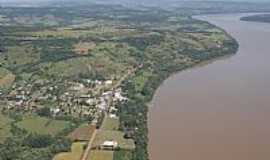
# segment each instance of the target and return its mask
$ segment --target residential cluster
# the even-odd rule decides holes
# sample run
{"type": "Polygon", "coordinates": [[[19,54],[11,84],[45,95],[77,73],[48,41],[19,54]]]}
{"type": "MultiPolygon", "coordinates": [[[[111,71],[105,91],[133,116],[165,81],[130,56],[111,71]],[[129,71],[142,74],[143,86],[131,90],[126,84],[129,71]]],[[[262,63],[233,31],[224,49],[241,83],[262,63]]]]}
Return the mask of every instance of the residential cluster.
{"type": "Polygon", "coordinates": [[[100,116],[103,112],[109,113],[109,116],[113,118],[117,118],[117,110],[116,103],[127,101],[127,98],[123,94],[121,87],[114,84],[117,83],[113,80],[103,80],[105,81],[97,80],[84,79],[79,82],[69,81],[67,80],[63,82],[54,82],[53,84],[47,80],[39,80],[33,83],[14,84],[10,92],[6,95],[2,94],[1,97],[1,102],[3,106],[3,110],[14,110],[18,111],[36,113],[45,112],[46,115],[46,109],[49,110],[50,115],[55,117],[60,116],[70,116],[82,118],[88,118],[94,122],[97,121],[100,116]]]}

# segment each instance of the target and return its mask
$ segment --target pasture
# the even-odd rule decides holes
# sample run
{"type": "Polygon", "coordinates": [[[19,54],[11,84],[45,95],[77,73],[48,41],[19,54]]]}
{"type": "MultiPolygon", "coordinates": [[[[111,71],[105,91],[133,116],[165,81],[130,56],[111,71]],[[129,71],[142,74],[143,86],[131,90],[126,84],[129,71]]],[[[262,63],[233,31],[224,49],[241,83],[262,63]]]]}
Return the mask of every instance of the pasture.
{"type": "Polygon", "coordinates": [[[0,90],[1,88],[5,89],[9,88],[11,86],[15,80],[15,75],[13,74],[9,71],[3,68],[0,68],[0,90]]]}
{"type": "Polygon", "coordinates": [[[80,160],[81,157],[84,151],[84,147],[86,144],[87,143],[77,142],[75,143],[73,143],[71,148],[71,152],[61,153],[57,154],[53,159],[54,160],[80,160]]]}
{"type": "Polygon", "coordinates": [[[88,160],[113,160],[114,158],[114,152],[112,151],[106,151],[98,150],[94,150],[90,152],[90,157],[89,155],[88,160]]]}
{"type": "Polygon", "coordinates": [[[5,140],[7,138],[11,136],[12,136],[11,131],[10,133],[11,125],[12,120],[6,116],[1,114],[0,115],[0,143],[3,143],[5,140]]]}
{"type": "Polygon", "coordinates": [[[94,141],[93,146],[100,146],[105,141],[111,140],[116,141],[117,141],[120,148],[123,149],[131,150],[135,148],[135,145],[133,140],[131,139],[125,139],[124,137],[124,133],[120,131],[103,130],[100,130],[97,134],[97,135],[94,141]]]}
{"type": "Polygon", "coordinates": [[[101,128],[103,130],[118,130],[119,128],[119,119],[114,118],[106,117],[101,128]]]}
{"type": "Polygon", "coordinates": [[[52,135],[56,135],[62,131],[70,125],[70,122],[65,121],[48,119],[43,117],[33,116],[27,116],[29,117],[24,117],[23,120],[15,124],[18,126],[18,127],[26,130],[29,132],[46,135],[47,134],[52,135]]]}
{"type": "Polygon", "coordinates": [[[68,139],[69,138],[74,141],[89,141],[91,138],[96,128],[95,126],[91,125],[83,125],[81,126],[76,129],[71,133],[68,135],[68,139]]]}

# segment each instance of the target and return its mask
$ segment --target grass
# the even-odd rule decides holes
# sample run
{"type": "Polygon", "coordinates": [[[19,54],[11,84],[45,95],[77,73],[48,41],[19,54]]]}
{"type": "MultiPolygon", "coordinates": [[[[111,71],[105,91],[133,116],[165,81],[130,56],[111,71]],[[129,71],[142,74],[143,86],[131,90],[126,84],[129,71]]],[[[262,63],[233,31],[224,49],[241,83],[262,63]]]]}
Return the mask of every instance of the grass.
{"type": "Polygon", "coordinates": [[[96,127],[92,125],[83,125],[81,126],[76,129],[71,133],[68,135],[68,139],[69,138],[74,141],[89,141],[91,138],[94,131],[96,127]]]}
{"type": "Polygon", "coordinates": [[[90,152],[90,157],[89,155],[88,160],[113,160],[114,158],[114,152],[112,151],[106,151],[94,150],[90,152]]]}
{"type": "Polygon", "coordinates": [[[131,160],[132,158],[132,152],[130,151],[122,150],[118,150],[120,151],[115,151],[114,153],[113,160],[131,160]]]}
{"type": "Polygon", "coordinates": [[[80,30],[64,29],[60,29],[56,30],[46,30],[34,32],[25,33],[21,33],[21,34],[25,34],[33,36],[44,37],[52,36],[55,37],[61,37],[68,38],[72,37],[74,38],[78,38],[82,36],[86,37],[87,36],[93,34],[93,32],[88,30],[80,30]]]}
{"type": "Polygon", "coordinates": [[[80,160],[81,157],[84,151],[84,147],[86,144],[87,143],[79,142],[75,142],[77,143],[73,143],[71,148],[71,152],[61,153],[57,154],[53,159],[54,160],[80,160]]]}
{"type": "Polygon", "coordinates": [[[120,29],[115,27],[111,25],[102,25],[103,22],[101,22],[91,21],[90,23],[94,23],[92,24],[90,24],[90,26],[86,24],[82,24],[67,28],[67,27],[58,28],[57,30],[46,30],[33,32],[21,33],[18,34],[25,34],[33,36],[44,37],[52,36],[54,37],[73,38],[97,36],[99,37],[104,35],[108,36],[112,36],[116,37],[119,36],[132,35],[137,34],[138,31],[137,31],[133,29],[120,29]],[[94,24],[95,23],[99,25],[94,25],[94,24]],[[79,31],[78,29],[79,27],[79,31]]]}
{"type": "Polygon", "coordinates": [[[97,45],[93,42],[82,42],[78,43],[74,45],[74,49],[75,53],[79,54],[80,55],[86,55],[90,52],[89,51],[93,50],[96,46],[97,45]]]}
{"type": "Polygon", "coordinates": [[[32,45],[23,45],[19,46],[15,46],[9,47],[7,49],[7,53],[5,54],[0,55],[0,63],[4,64],[4,66],[10,66],[12,67],[21,65],[30,64],[39,61],[40,57],[40,55],[38,51],[34,51],[34,49],[30,46],[32,45]]]}
{"type": "Polygon", "coordinates": [[[47,76],[54,77],[72,77],[77,76],[81,73],[88,74],[95,73],[97,72],[102,75],[107,79],[111,79],[111,77],[115,77],[115,75],[121,75],[126,71],[127,67],[128,66],[122,65],[124,64],[114,62],[114,61],[107,56],[105,55],[99,55],[96,57],[84,57],[72,58],[67,60],[61,61],[54,63],[48,63],[40,65],[41,69],[47,71],[45,72],[47,76]],[[45,68],[49,69],[45,70],[45,68]]]}
{"type": "Polygon", "coordinates": [[[10,133],[11,126],[10,126],[12,121],[11,119],[6,116],[5,116],[1,114],[0,115],[0,143],[3,143],[5,140],[7,138],[11,136],[12,136],[11,131],[10,133]]]}
{"type": "Polygon", "coordinates": [[[105,119],[103,124],[101,128],[103,130],[118,130],[119,128],[119,119],[114,118],[106,117],[106,119],[105,119]]]}
{"type": "Polygon", "coordinates": [[[93,146],[99,146],[105,141],[112,140],[117,141],[120,148],[123,149],[131,150],[135,148],[135,145],[133,140],[129,139],[125,139],[124,137],[124,133],[120,131],[101,130],[97,133],[97,135],[94,141],[93,146]]]}
{"type": "Polygon", "coordinates": [[[144,87],[144,86],[148,79],[152,74],[152,73],[145,71],[143,73],[138,75],[138,76],[135,77],[135,83],[136,81],[135,87],[137,91],[142,91],[144,87]]]}
{"type": "Polygon", "coordinates": [[[13,83],[15,80],[15,75],[13,74],[9,71],[3,68],[0,68],[0,89],[3,88],[5,89],[10,87],[13,83]]]}
{"type": "Polygon", "coordinates": [[[19,127],[33,133],[41,134],[45,135],[46,134],[52,135],[56,135],[62,131],[70,125],[70,123],[66,121],[57,120],[53,120],[41,117],[35,116],[28,116],[30,117],[26,117],[21,121],[15,124],[19,127]]]}

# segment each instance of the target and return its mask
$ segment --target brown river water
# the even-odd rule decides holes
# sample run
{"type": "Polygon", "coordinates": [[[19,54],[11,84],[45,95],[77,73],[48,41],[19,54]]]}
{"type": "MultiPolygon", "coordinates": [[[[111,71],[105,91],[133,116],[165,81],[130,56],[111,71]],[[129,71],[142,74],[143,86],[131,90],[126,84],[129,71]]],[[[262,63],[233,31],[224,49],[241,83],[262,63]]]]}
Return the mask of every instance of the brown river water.
{"type": "Polygon", "coordinates": [[[163,83],[157,91],[149,112],[149,152],[151,160],[270,160],[270,24],[265,23],[245,22],[238,20],[244,14],[212,15],[197,17],[200,19],[208,21],[224,29],[238,41],[240,46],[238,53],[231,57],[222,59],[206,65],[181,72],[172,76],[163,83]]]}

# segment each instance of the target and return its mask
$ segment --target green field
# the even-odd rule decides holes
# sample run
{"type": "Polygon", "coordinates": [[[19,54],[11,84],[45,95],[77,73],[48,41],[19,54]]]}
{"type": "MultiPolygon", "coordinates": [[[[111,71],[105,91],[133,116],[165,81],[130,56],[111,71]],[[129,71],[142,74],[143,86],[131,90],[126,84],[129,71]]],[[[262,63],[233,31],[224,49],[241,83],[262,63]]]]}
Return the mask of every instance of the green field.
{"type": "Polygon", "coordinates": [[[124,137],[124,133],[120,131],[101,130],[100,130],[97,135],[94,141],[94,145],[92,146],[99,146],[105,141],[112,140],[116,141],[121,149],[125,149],[130,150],[134,149],[135,147],[134,141],[130,139],[125,139],[124,137]]]}
{"type": "Polygon", "coordinates": [[[118,130],[119,128],[119,119],[112,118],[108,117],[105,118],[107,119],[105,119],[101,128],[103,130],[118,130]]]}
{"type": "Polygon", "coordinates": [[[56,135],[62,131],[70,125],[70,123],[66,121],[54,120],[49,119],[41,117],[34,116],[31,116],[23,118],[23,120],[15,124],[18,126],[18,127],[26,130],[29,132],[40,134],[43,134],[56,135]]]}
{"type": "Polygon", "coordinates": [[[6,69],[0,67],[0,90],[1,88],[5,89],[9,88],[13,83],[15,79],[15,75],[11,73],[11,72],[6,69]]]}
{"type": "Polygon", "coordinates": [[[131,160],[132,158],[132,152],[123,150],[119,150],[121,151],[115,151],[114,153],[113,160],[131,160]]]}
{"type": "Polygon", "coordinates": [[[7,47],[7,52],[4,54],[0,55],[0,63],[4,64],[3,65],[3,66],[12,67],[28,64],[35,63],[35,62],[39,61],[40,56],[38,51],[33,49],[34,48],[30,45],[22,45],[18,46],[13,46],[7,47]]]}
{"type": "Polygon", "coordinates": [[[0,143],[3,143],[5,139],[11,136],[12,136],[11,131],[10,133],[11,126],[10,126],[12,121],[11,119],[6,116],[5,116],[1,114],[0,115],[0,143]]]}
{"type": "Polygon", "coordinates": [[[101,151],[95,150],[90,152],[90,156],[89,156],[88,160],[114,160],[114,152],[112,151],[101,151]]]}
{"type": "Polygon", "coordinates": [[[65,153],[60,153],[56,155],[53,159],[54,160],[80,160],[80,159],[82,155],[84,150],[84,145],[85,147],[86,143],[78,142],[72,144],[71,152],[65,153]]]}

